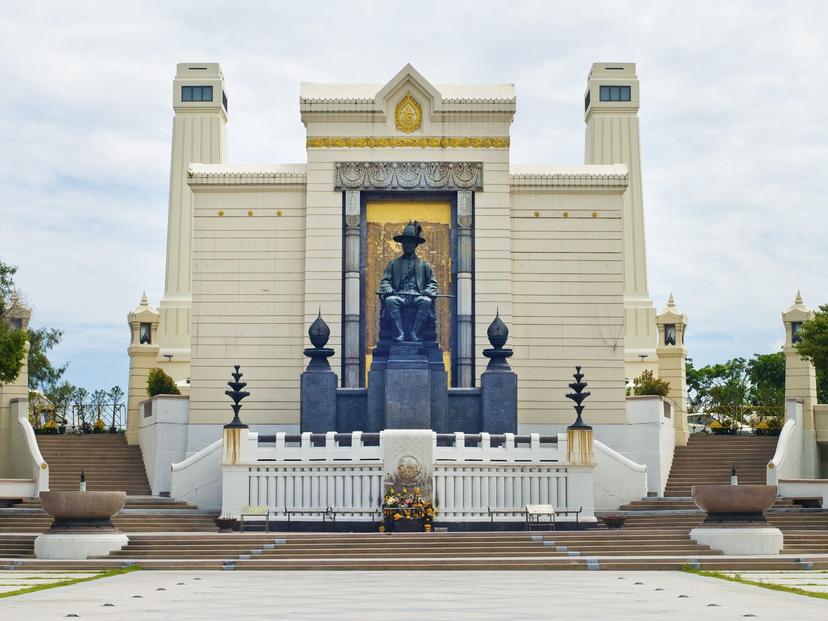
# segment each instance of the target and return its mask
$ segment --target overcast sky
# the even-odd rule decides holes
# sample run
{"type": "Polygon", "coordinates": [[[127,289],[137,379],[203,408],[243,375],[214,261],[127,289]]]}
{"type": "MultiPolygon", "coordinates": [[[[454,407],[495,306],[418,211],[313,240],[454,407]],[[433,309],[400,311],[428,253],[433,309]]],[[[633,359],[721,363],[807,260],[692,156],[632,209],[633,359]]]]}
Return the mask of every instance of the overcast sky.
{"type": "Polygon", "coordinates": [[[660,311],[670,290],[689,319],[688,347],[697,365],[777,350],[783,341],[780,312],[790,305],[798,287],[810,306],[828,302],[826,172],[828,168],[828,34],[827,4],[820,1],[776,2],[590,2],[514,1],[324,2],[172,2],[5,1],[0,16],[0,56],[4,65],[0,104],[0,260],[19,266],[17,281],[34,310],[33,325],[60,327],[66,335],[54,359],[70,362],[68,379],[90,389],[127,384],[127,314],[145,289],[156,306],[163,292],[173,79],[177,62],[221,62],[230,99],[229,156],[230,163],[305,162],[304,131],[297,112],[300,81],[385,83],[408,61],[433,83],[515,83],[519,103],[512,131],[511,161],[516,164],[582,164],[584,147],[583,92],[592,61],[635,61],[640,82],[644,199],[650,293],[660,311]]]}

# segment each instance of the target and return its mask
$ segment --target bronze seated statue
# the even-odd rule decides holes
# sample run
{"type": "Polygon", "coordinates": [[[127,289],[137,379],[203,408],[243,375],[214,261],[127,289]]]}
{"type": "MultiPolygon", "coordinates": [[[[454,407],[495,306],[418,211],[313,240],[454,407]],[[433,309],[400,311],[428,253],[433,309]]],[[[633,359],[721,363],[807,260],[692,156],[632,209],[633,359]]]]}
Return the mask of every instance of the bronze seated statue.
{"type": "Polygon", "coordinates": [[[422,236],[422,227],[416,222],[410,223],[393,239],[402,245],[403,255],[390,261],[384,270],[378,292],[381,302],[379,339],[397,342],[417,342],[436,340],[436,315],[434,301],[437,295],[437,282],[430,264],[416,255],[416,247],[426,241],[422,236]]]}

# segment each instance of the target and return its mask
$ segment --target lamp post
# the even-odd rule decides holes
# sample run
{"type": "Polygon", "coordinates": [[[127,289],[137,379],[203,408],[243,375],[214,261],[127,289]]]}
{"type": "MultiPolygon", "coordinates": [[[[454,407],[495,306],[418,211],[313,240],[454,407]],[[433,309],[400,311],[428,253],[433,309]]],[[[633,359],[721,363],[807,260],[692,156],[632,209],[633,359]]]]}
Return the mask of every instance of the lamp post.
{"type": "Polygon", "coordinates": [[[568,385],[574,392],[564,395],[575,403],[574,408],[577,415],[575,422],[567,428],[568,450],[568,463],[574,465],[590,465],[594,463],[593,452],[593,432],[592,427],[583,423],[582,414],[584,408],[583,401],[592,394],[584,391],[588,384],[582,381],[584,377],[579,366],[575,366],[576,372],[573,376],[576,380],[568,385]]]}

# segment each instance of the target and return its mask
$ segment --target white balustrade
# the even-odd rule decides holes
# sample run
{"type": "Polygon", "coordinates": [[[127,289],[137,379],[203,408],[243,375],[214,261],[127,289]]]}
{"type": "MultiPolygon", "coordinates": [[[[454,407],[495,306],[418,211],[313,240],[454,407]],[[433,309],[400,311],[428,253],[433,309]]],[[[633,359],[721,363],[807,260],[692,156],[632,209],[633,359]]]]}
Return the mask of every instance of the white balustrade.
{"type": "MultiPolygon", "coordinates": [[[[490,520],[489,509],[498,510],[521,509],[528,504],[550,504],[559,509],[568,509],[567,466],[547,464],[503,463],[465,463],[451,464],[437,463],[434,467],[435,499],[439,521],[465,521],[490,520]]],[[[516,513],[499,516],[499,519],[524,520],[524,514],[516,513]]]]}
{"type": "MultiPolygon", "coordinates": [[[[340,511],[379,509],[383,501],[385,473],[396,470],[396,464],[385,464],[385,447],[380,433],[378,446],[365,446],[361,432],[349,434],[350,443],[340,442],[342,437],[330,432],[323,437],[305,433],[291,442],[285,433],[276,434],[270,442],[259,442],[259,434],[243,430],[238,460],[234,464],[223,463],[223,513],[236,516],[243,506],[267,505],[276,516],[284,519],[287,508],[291,519],[320,519],[319,511],[329,507],[340,511]]],[[[558,444],[537,434],[519,437],[509,434],[493,438],[488,434],[469,436],[457,432],[448,446],[441,446],[447,437],[433,435],[433,463],[422,464],[432,472],[432,492],[440,521],[481,521],[490,519],[489,509],[498,511],[497,520],[524,520],[523,508],[529,504],[551,504],[559,510],[585,508],[580,521],[592,519],[591,484],[591,467],[573,467],[561,462],[558,444]]],[[[372,520],[374,515],[354,513],[347,520],[372,520]]]]}

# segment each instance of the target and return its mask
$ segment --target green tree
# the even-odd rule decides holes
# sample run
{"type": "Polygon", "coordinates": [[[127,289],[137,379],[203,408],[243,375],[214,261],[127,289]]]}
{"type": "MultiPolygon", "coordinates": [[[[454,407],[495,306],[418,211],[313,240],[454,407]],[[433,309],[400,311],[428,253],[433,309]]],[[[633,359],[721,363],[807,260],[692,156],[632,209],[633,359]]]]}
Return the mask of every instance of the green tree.
{"type": "Polygon", "coordinates": [[[29,388],[44,391],[47,387],[58,383],[66,371],[68,364],[55,367],[48,358],[47,352],[58,345],[63,335],[63,331],[53,328],[42,327],[35,329],[29,329],[28,334],[30,346],[28,357],[29,388]]]}
{"type": "Polygon", "coordinates": [[[828,402],[828,304],[821,305],[815,313],[814,319],[803,322],[798,341],[795,345],[797,352],[812,363],[816,369],[817,377],[819,402],[824,403],[828,402]]]}
{"type": "Polygon", "coordinates": [[[693,366],[692,359],[688,358],[686,364],[686,372],[688,391],[688,407],[691,412],[701,412],[723,407],[740,406],[748,404],[751,390],[747,369],[748,363],[744,358],[735,358],[724,363],[710,365],[697,369],[693,366]]]}
{"type": "Polygon", "coordinates": [[[56,417],[64,422],[64,424],[68,422],[68,411],[73,399],[77,387],[66,381],[48,387],[45,393],[46,398],[53,404],[56,417]]]}
{"type": "Polygon", "coordinates": [[[108,394],[112,411],[112,416],[110,428],[112,432],[116,431],[119,419],[118,417],[119,411],[123,404],[123,399],[125,395],[124,391],[117,385],[111,388],[108,394]]]}
{"type": "Polygon", "coordinates": [[[174,380],[160,368],[154,368],[149,371],[147,381],[147,393],[150,397],[162,394],[181,394],[176,385],[174,380]]]}
{"type": "Polygon", "coordinates": [[[669,382],[655,376],[651,370],[644,370],[642,374],[633,381],[634,387],[633,391],[636,396],[647,395],[656,395],[666,397],[669,391],[669,382]]]}
{"type": "Polygon", "coordinates": [[[769,354],[755,354],[752,359],[747,362],[747,373],[751,388],[750,397],[750,405],[777,407],[784,405],[785,391],[785,375],[786,365],[784,352],[780,351],[769,354]]]}
{"type": "Polygon", "coordinates": [[[0,385],[6,384],[15,380],[19,374],[21,369],[25,350],[26,331],[13,328],[10,324],[8,314],[11,309],[16,291],[14,285],[14,278],[17,268],[6,264],[0,261],[0,385]]]}

